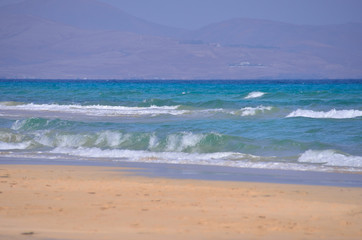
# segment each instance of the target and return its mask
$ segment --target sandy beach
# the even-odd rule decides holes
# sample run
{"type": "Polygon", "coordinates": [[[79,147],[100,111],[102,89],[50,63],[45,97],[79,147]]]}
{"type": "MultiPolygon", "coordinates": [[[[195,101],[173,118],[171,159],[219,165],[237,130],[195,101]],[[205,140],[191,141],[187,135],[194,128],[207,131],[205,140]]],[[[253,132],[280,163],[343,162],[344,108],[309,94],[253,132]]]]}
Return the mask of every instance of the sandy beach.
{"type": "Polygon", "coordinates": [[[162,239],[320,239],[362,239],[362,188],[354,188],[258,183],[188,180],[179,180],[133,176],[120,168],[73,166],[5,165],[0,165],[0,239],[162,239]]]}

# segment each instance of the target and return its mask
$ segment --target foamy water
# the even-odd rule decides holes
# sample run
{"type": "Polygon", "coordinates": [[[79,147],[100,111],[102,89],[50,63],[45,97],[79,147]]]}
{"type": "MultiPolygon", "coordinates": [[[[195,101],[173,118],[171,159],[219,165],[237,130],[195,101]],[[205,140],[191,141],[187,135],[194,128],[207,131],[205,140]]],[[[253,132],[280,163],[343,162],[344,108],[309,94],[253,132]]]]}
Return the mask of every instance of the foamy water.
{"type": "Polygon", "coordinates": [[[76,114],[92,116],[141,116],[148,115],[152,116],[161,115],[180,115],[189,112],[184,110],[178,110],[178,106],[161,106],[139,107],[116,106],[102,105],[76,105],[74,104],[70,105],[48,104],[36,104],[32,103],[26,104],[16,104],[10,105],[6,102],[4,103],[0,103],[0,110],[10,110],[20,112],[42,112],[46,113],[48,112],[70,114],[76,114]]]}
{"type": "Polygon", "coordinates": [[[358,110],[350,109],[352,110],[339,110],[333,109],[329,111],[321,111],[305,110],[299,109],[295,111],[294,111],[287,116],[288,117],[296,117],[317,118],[323,118],[340,119],[344,119],[361,117],[362,115],[362,111],[358,110]]]}
{"type": "Polygon", "coordinates": [[[270,106],[259,106],[255,107],[245,107],[239,110],[231,112],[233,114],[243,116],[253,116],[259,114],[261,114],[267,111],[271,111],[272,109],[272,107],[270,106]]]}
{"type": "Polygon", "coordinates": [[[362,168],[362,157],[360,156],[353,156],[337,152],[338,151],[332,150],[319,150],[321,151],[313,150],[308,150],[300,156],[298,160],[299,162],[308,163],[317,163],[322,164],[328,166],[338,166],[338,167],[342,166],[351,167],[362,168]]]}
{"type": "Polygon", "coordinates": [[[252,92],[248,94],[245,98],[246,99],[258,98],[264,96],[265,94],[264,92],[254,91],[256,92],[252,92]]]}

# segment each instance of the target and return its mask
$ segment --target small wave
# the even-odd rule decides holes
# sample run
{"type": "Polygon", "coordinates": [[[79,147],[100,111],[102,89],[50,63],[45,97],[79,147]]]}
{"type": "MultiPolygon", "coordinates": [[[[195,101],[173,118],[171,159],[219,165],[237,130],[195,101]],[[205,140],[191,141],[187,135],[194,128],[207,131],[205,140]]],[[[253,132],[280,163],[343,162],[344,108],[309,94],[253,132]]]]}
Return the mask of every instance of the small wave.
{"type": "MultiPolygon", "coordinates": [[[[29,113],[37,115],[41,114],[43,117],[60,118],[65,118],[73,116],[106,117],[153,117],[162,115],[183,116],[201,116],[203,117],[211,115],[226,114],[226,115],[251,116],[263,113],[271,110],[274,108],[270,106],[244,107],[238,110],[219,108],[212,108],[198,109],[186,106],[179,105],[173,106],[160,106],[152,105],[148,107],[134,107],[118,106],[96,105],[70,105],[48,104],[31,104],[3,105],[0,104],[0,110],[17,111],[24,114],[29,117],[29,113]]],[[[19,120],[13,124],[12,129],[17,130],[25,128],[34,129],[40,128],[48,125],[56,128],[65,123],[58,119],[57,121],[41,118],[34,117],[32,118],[23,120],[19,120]]]]}
{"type": "Polygon", "coordinates": [[[264,113],[265,111],[269,111],[273,109],[272,108],[271,106],[261,106],[263,105],[256,107],[246,107],[241,109],[237,111],[234,111],[230,112],[234,115],[247,116],[253,116],[257,114],[264,113]]]}
{"type": "Polygon", "coordinates": [[[297,109],[285,117],[290,118],[295,117],[316,118],[321,118],[342,119],[346,119],[360,117],[362,116],[362,111],[358,110],[339,110],[333,109],[327,112],[319,111],[305,110],[301,109],[297,109]]]}
{"type": "Polygon", "coordinates": [[[254,91],[256,92],[251,92],[243,99],[249,99],[258,98],[264,96],[266,93],[258,91],[254,91]]]}
{"type": "Polygon", "coordinates": [[[334,150],[324,150],[320,151],[314,150],[309,150],[305,152],[299,157],[298,161],[302,163],[319,163],[327,166],[344,167],[356,167],[361,168],[362,166],[362,157],[360,156],[354,156],[341,153],[338,152],[334,150]]]}
{"type": "Polygon", "coordinates": [[[139,107],[143,107],[160,106],[158,107],[167,106],[179,106],[179,103],[178,103],[171,99],[164,99],[152,98],[150,99],[145,99],[137,106],[139,107]]]}
{"type": "Polygon", "coordinates": [[[0,109],[3,110],[29,111],[44,112],[63,113],[78,114],[82,114],[90,116],[137,116],[148,115],[152,116],[163,115],[179,115],[183,114],[187,112],[186,110],[178,110],[179,106],[157,106],[153,105],[148,107],[133,107],[119,106],[97,105],[70,105],[48,104],[35,104],[32,103],[28,104],[16,104],[12,105],[6,104],[0,104],[0,109]]]}
{"type": "Polygon", "coordinates": [[[179,152],[184,151],[189,148],[194,147],[205,137],[201,134],[187,133],[183,133],[181,134],[172,134],[167,137],[166,144],[166,150],[169,151],[174,151],[179,152]]]}
{"type": "Polygon", "coordinates": [[[69,121],[59,120],[61,119],[55,119],[33,118],[29,118],[27,119],[17,120],[12,124],[11,129],[14,130],[24,130],[28,131],[30,130],[51,129],[55,129],[64,128],[72,125],[73,123],[69,121]]]}
{"type": "MultiPolygon", "coordinates": [[[[181,164],[195,164],[202,165],[223,166],[247,168],[274,169],[286,170],[309,171],[331,171],[335,170],[335,166],[324,166],[322,167],[307,163],[296,163],[280,161],[275,157],[267,157],[235,152],[198,153],[172,152],[154,152],[142,150],[129,150],[111,149],[89,148],[66,148],[60,147],[52,150],[51,153],[56,154],[60,154],[59,157],[62,158],[65,156],[70,157],[81,157],[85,160],[97,158],[98,159],[111,159],[114,161],[149,162],[156,163],[181,164]]],[[[342,168],[346,171],[361,171],[357,168],[342,168]]]]}
{"type": "Polygon", "coordinates": [[[270,157],[264,157],[241,153],[233,152],[200,153],[171,152],[155,152],[144,150],[131,150],[111,149],[89,148],[75,148],[59,147],[52,150],[52,153],[69,155],[72,156],[77,156],[89,158],[109,158],[132,161],[145,162],[175,163],[180,164],[197,164],[220,165],[231,165],[238,161],[266,161],[270,160],[270,157]]]}
{"type": "Polygon", "coordinates": [[[13,130],[19,131],[18,133],[4,132],[0,131],[0,141],[11,143],[17,143],[27,141],[31,141],[34,146],[55,148],[58,147],[69,147],[73,148],[82,147],[96,147],[104,149],[117,149],[146,150],[159,152],[163,151],[168,152],[204,152],[219,151],[225,149],[230,149],[230,145],[233,145],[237,138],[232,136],[219,134],[214,132],[206,133],[180,132],[165,135],[152,132],[148,133],[138,132],[124,132],[120,130],[108,130],[97,132],[73,133],[66,129],[54,129],[52,126],[49,130],[46,126],[53,125],[57,126],[67,124],[67,121],[38,119],[17,120],[12,126],[13,130]]]}

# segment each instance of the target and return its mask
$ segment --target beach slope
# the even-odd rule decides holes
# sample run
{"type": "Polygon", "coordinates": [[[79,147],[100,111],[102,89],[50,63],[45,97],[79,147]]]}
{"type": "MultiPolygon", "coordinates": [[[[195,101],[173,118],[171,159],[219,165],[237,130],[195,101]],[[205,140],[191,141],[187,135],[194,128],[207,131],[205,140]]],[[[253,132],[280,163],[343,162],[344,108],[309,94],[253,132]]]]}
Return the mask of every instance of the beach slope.
{"type": "Polygon", "coordinates": [[[0,239],[47,239],[213,239],[360,239],[362,235],[362,188],[353,188],[257,183],[213,181],[179,180],[133,176],[122,168],[66,166],[0,165],[0,239]]]}

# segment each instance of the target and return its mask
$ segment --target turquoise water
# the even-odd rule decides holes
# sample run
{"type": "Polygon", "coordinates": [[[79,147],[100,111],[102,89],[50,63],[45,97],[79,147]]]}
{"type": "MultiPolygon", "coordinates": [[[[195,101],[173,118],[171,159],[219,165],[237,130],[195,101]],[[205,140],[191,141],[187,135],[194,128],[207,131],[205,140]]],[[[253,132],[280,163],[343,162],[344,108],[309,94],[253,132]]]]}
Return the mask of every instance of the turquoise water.
{"type": "Polygon", "coordinates": [[[75,159],[85,161],[111,161],[156,162],[179,164],[198,164],[256,168],[320,171],[362,171],[362,80],[318,81],[64,81],[11,81],[1,80],[0,88],[0,158],[50,159],[75,159]]]}

